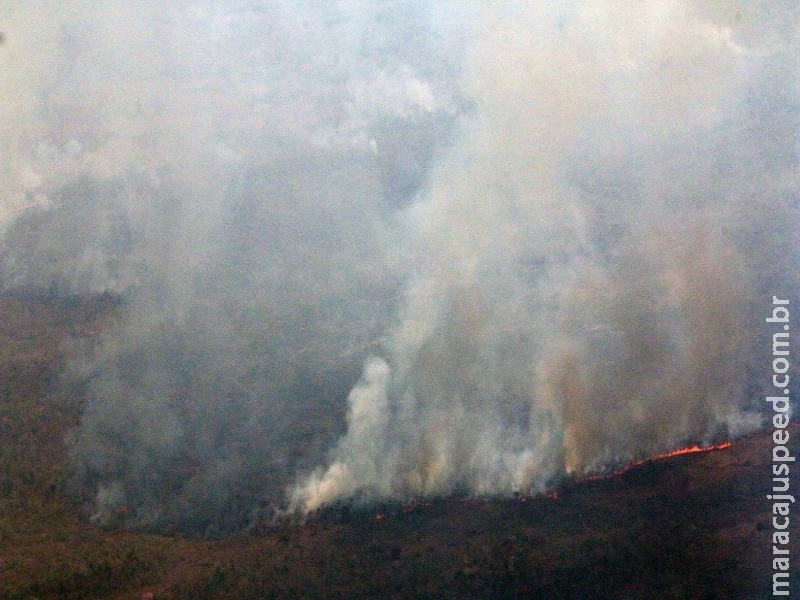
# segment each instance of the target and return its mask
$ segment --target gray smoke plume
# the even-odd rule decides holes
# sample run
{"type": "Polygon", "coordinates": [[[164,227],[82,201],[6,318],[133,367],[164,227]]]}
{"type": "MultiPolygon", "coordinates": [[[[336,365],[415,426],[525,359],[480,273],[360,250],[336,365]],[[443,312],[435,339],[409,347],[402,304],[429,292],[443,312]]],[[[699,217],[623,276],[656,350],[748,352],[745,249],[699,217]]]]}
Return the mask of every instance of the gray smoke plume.
{"type": "Polygon", "coordinates": [[[732,3],[721,14],[695,3],[521,3],[509,3],[502,11],[489,11],[473,45],[466,83],[478,107],[458,142],[433,171],[425,195],[409,216],[417,250],[400,317],[381,358],[371,360],[349,398],[348,431],[334,449],[329,466],[316,470],[291,491],[292,508],[306,513],[341,497],[403,498],[460,491],[487,494],[539,491],[561,473],[582,473],[672,448],[683,443],[735,436],[759,423],[753,371],[768,364],[759,351],[759,313],[777,281],[796,298],[797,200],[797,11],[785,11],[782,33],[774,22],[758,23],[766,12],[749,13],[745,26],[719,18],[746,6],[732,3]]]}
{"type": "Polygon", "coordinates": [[[64,390],[85,398],[81,425],[67,439],[73,465],[72,488],[99,522],[163,530],[224,534],[280,509],[306,514],[336,500],[541,491],[564,474],[582,474],[684,444],[735,436],[759,426],[770,339],[762,321],[773,293],[797,301],[800,10],[791,2],[506,2],[482,8],[466,1],[218,2],[191,0],[151,8],[133,3],[10,3],[3,8],[1,144],[6,161],[1,208],[0,282],[5,290],[59,296],[107,293],[120,298],[119,310],[97,344],[72,346],[64,390]]]}

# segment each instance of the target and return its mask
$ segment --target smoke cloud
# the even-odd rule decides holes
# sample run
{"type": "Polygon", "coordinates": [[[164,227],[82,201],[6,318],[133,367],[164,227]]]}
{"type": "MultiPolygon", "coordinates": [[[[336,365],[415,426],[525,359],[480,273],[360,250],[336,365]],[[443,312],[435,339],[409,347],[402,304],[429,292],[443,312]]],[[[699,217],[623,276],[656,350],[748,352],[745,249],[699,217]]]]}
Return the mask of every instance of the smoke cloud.
{"type": "Polygon", "coordinates": [[[461,493],[488,495],[540,492],[557,481],[689,443],[733,437],[760,426],[770,339],[763,317],[773,294],[797,301],[800,10],[793,2],[615,1],[504,3],[480,7],[468,1],[216,2],[193,0],[152,8],[129,3],[19,2],[2,10],[0,145],[6,158],[0,207],[0,283],[7,292],[64,296],[111,293],[120,307],[97,343],[71,346],[63,391],[83,397],[82,424],[68,436],[73,491],[96,521],[133,527],[222,535],[279,511],[306,514],[333,502],[461,493]]]}
{"type": "Polygon", "coordinates": [[[759,423],[752,406],[752,357],[758,354],[757,307],[767,285],[789,284],[796,253],[796,223],[778,221],[796,213],[796,116],[777,109],[786,88],[788,48],[764,34],[746,36],[688,3],[599,3],[512,5],[484,16],[465,78],[478,107],[462,138],[432,172],[428,189],[411,216],[419,250],[399,322],[387,344],[384,361],[370,362],[349,399],[348,432],[335,448],[330,466],[316,471],[292,491],[293,505],[304,512],[356,494],[386,498],[465,492],[487,494],[540,490],[562,473],[581,473],[664,450],[689,441],[735,436],[759,423]],[[782,268],[773,277],[752,267],[770,261],[782,268]],[[770,141],[753,133],[770,129],[770,141]]]}

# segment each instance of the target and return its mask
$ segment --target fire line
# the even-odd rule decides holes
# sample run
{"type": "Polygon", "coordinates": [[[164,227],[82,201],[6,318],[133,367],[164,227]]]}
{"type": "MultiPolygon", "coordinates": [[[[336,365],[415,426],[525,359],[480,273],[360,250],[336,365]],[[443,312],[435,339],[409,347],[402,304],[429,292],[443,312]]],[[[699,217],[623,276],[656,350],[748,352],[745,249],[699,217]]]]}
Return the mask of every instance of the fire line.
{"type": "MultiPolygon", "coordinates": [[[[707,446],[694,445],[659,454],[632,462],[611,472],[589,475],[581,479],[581,481],[594,481],[608,479],[625,473],[641,465],[665,459],[685,455],[726,449],[732,446],[732,441],[726,441],[718,444],[707,446]]],[[[402,514],[406,514],[420,508],[426,508],[431,506],[431,502],[415,502],[401,509],[402,514]]],[[[480,505],[480,501],[474,498],[467,497],[458,499],[461,504],[480,505]]],[[[545,497],[551,500],[556,500],[561,496],[559,491],[550,491],[545,497]]],[[[376,513],[374,518],[378,521],[384,520],[388,515],[384,513],[376,513]]],[[[520,496],[518,502],[526,502],[533,499],[529,496],[520,496]]]]}
{"type": "Polygon", "coordinates": [[[632,469],[642,465],[648,463],[684,455],[726,449],[732,446],[732,442],[727,441],[716,445],[706,446],[694,445],[663,453],[652,456],[648,458],[635,461],[608,473],[594,474],[583,478],[584,481],[595,481],[617,476],[626,473],[632,469]]]}

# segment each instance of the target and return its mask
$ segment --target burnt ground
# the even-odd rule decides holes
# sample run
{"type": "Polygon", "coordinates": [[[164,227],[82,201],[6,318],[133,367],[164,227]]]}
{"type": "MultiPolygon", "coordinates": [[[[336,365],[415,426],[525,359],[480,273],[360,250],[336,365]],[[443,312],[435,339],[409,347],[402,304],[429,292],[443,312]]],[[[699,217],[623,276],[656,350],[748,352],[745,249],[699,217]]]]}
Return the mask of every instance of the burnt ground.
{"type": "MultiPolygon", "coordinates": [[[[53,386],[63,367],[62,344],[77,339],[93,338],[115,310],[110,299],[64,302],[0,297],[0,599],[140,599],[149,595],[156,599],[379,598],[559,598],[700,599],[765,598],[771,595],[771,502],[765,498],[771,487],[771,438],[769,430],[740,439],[729,449],[651,461],[615,477],[567,485],[556,498],[489,500],[442,499],[412,507],[374,507],[369,510],[329,510],[308,523],[277,529],[264,525],[217,541],[104,529],[86,521],[65,490],[68,467],[63,444],[65,432],[78,423],[81,403],[53,386]]],[[[793,564],[799,565],[800,502],[792,512],[793,564]]],[[[792,425],[790,446],[800,455],[800,427],[792,425]]],[[[800,465],[794,467],[792,489],[800,498],[800,465]]],[[[800,570],[794,566],[792,585],[800,598],[800,570]]]]}

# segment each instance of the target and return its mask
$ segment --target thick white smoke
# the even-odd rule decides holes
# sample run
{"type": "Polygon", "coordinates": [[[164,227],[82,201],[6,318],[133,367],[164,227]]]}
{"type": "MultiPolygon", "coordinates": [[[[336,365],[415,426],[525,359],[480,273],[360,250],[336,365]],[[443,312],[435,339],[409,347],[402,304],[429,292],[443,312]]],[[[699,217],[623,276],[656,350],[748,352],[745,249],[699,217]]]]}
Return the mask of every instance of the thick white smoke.
{"type": "Polygon", "coordinates": [[[357,381],[360,365],[389,325],[407,265],[397,211],[412,202],[428,169],[447,144],[463,102],[458,79],[464,26],[449,26],[439,10],[411,2],[196,2],[141,3],[39,2],[2,3],[0,59],[4,75],[0,139],[7,168],[0,176],[6,193],[0,204],[4,235],[0,252],[0,286],[14,293],[61,296],[107,293],[119,297],[119,309],[97,345],[72,347],[63,390],[84,401],[81,425],[67,439],[74,470],[71,485],[94,519],[134,526],[218,534],[241,527],[279,503],[298,469],[305,471],[324,460],[326,451],[343,431],[347,391],[357,381]]]}
{"type": "Polygon", "coordinates": [[[401,321],[388,342],[384,362],[371,361],[350,397],[348,433],[334,450],[330,466],[316,471],[292,490],[292,505],[303,513],[345,497],[402,498],[459,491],[482,494],[538,491],[563,473],[579,473],[669,449],[683,443],[733,436],[760,424],[752,387],[766,337],[758,325],[763,300],[777,282],[796,299],[797,203],[797,11],[774,9],[793,24],[746,5],[730,3],[724,8],[688,2],[593,2],[510,3],[487,11],[472,52],[467,79],[478,109],[451,152],[433,171],[425,197],[408,216],[416,237],[416,274],[409,280],[401,321]]]}
{"type": "Polygon", "coordinates": [[[6,292],[58,296],[106,293],[119,297],[119,309],[96,345],[71,347],[63,391],[83,400],[82,424],[67,439],[73,463],[72,489],[99,522],[220,534],[243,526],[279,507],[304,514],[337,500],[411,497],[453,493],[497,494],[543,490],[555,480],[691,442],[734,436],[759,424],[759,387],[770,349],[761,314],[774,293],[797,300],[800,9],[794,3],[687,0],[475,3],[468,1],[188,1],[145,4],[0,0],[0,143],[4,161],[0,207],[0,285],[6,292]]]}

